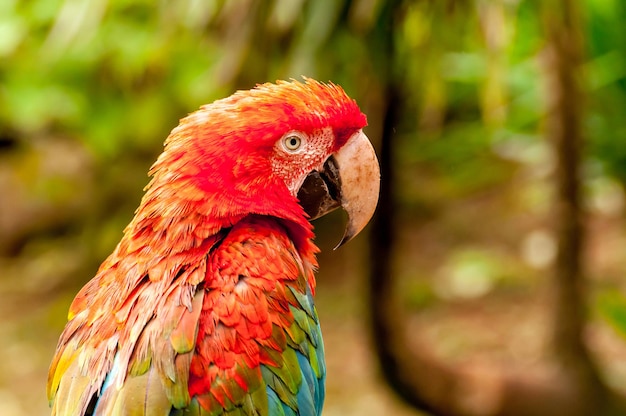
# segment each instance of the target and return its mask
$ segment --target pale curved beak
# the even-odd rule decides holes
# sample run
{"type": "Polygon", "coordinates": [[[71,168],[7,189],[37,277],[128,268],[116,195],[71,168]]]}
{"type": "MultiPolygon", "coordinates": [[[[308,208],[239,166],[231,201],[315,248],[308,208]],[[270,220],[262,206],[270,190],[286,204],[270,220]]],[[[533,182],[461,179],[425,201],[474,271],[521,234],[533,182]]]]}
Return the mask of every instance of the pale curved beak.
{"type": "Polygon", "coordinates": [[[348,215],[348,222],[343,237],[335,249],[346,243],[360,233],[372,217],[377,205],[380,187],[380,173],[378,161],[373,147],[366,135],[361,130],[351,137],[345,145],[333,156],[336,162],[339,172],[341,184],[340,190],[341,200],[341,205],[348,215]]]}
{"type": "Polygon", "coordinates": [[[335,249],[346,243],[356,236],[367,224],[373,215],[377,204],[380,185],[380,170],[374,149],[366,135],[360,130],[351,136],[344,146],[327,160],[322,171],[311,172],[298,192],[298,197],[304,209],[312,220],[320,217],[340,206],[345,210],[348,216],[348,222],[343,237],[335,249]]]}

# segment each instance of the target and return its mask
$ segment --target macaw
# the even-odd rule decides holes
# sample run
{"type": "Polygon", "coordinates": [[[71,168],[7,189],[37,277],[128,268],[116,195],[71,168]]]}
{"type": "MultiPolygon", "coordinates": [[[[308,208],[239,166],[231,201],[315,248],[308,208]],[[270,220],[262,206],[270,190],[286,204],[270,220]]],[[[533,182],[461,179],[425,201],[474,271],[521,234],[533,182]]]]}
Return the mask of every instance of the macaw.
{"type": "Polygon", "coordinates": [[[54,415],[141,415],[152,416],[199,415],[320,415],[324,398],[325,364],[320,326],[314,305],[316,258],[312,220],[340,206],[348,213],[347,227],[340,245],[362,231],[376,208],[379,188],[379,166],[372,146],[362,130],[368,122],[358,106],[338,85],[308,79],[265,83],[204,106],[182,119],[165,141],[164,150],[149,172],[151,178],[140,204],[117,247],[73,301],[49,371],[47,393],[54,415]]]}

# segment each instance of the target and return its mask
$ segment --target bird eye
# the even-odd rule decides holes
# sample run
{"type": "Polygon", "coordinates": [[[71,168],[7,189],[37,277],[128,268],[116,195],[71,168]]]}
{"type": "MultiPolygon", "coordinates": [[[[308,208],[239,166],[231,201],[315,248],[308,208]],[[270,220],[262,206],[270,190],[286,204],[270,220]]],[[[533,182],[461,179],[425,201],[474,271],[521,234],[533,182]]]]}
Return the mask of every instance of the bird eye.
{"type": "Polygon", "coordinates": [[[298,150],[301,146],[302,142],[301,138],[295,135],[288,135],[290,136],[286,136],[283,140],[284,147],[289,151],[293,151],[298,150]]]}

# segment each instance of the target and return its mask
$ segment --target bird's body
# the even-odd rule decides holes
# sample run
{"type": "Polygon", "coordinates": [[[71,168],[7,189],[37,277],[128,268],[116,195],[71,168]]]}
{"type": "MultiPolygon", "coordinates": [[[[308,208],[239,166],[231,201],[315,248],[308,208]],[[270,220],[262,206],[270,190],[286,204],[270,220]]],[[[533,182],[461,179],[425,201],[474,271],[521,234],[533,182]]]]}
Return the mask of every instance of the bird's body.
{"type": "Polygon", "coordinates": [[[296,82],[261,85],[206,106],[185,118],[167,139],[165,149],[150,172],[153,178],[121,241],[90,282],[79,293],[70,307],[69,321],[61,337],[49,372],[48,393],[54,415],[319,415],[323,404],[325,371],[321,332],[313,301],[316,263],[312,229],[300,199],[305,199],[304,185],[311,173],[318,175],[314,191],[325,190],[325,204],[313,203],[314,207],[343,205],[351,218],[347,239],[359,232],[374,211],[379,172],[371,146],[361,131],[366,118],[339,87],[308,80],[304,83],[296,82]],[[367,170],[348,174],[345,181],[321,174],[330,162],[338,172],[361,157],[342,148],[365,149],[367,170]],[[343,185],[365,179],[372,176],[366,190],[340,192],[343,185]]]}

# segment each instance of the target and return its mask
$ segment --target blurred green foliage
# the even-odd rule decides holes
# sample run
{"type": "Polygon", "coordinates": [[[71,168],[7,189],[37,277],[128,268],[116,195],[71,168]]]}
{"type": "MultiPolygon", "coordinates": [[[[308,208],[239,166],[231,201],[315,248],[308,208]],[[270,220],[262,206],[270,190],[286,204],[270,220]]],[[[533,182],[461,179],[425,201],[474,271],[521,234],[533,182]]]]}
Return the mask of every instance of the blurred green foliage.
{"type": "Polygon", "coordinates": [[[210,79],[211,68],[219,51],[214,42],[202,36],[202,11],[193,9],[194,2],[180,2],[170,5],[148,1],[98,1],[93,2],[51,1],[18,2],[14,1],[3,2],[0,27],[6,33],[0,46],[3,57],[0,66],[2,108],[0,119],[4,129],[26,135],[46,131],[69,133],[81,138],[98,156],[111,157],[137,149],[154,149],[155,137],[163,136],[184,112],[213,97],[214,85],[210,79]]]}
{"type": "MultiPolygon", "coordinates": [[[[134,150],[154,152],[155,145],[182,115],[239,87],[269,80],[307,75],[333,79],[358,96],[367,71],[376,71],[385,56],[370,33],[376,33],[384,1],[329,2],[295,1],[198,1],[154,2],[146,0],[29,1],[5,0],[0,7],[0,130],[19,138],[43,132],[70,134],[87,144],[97,157],[111,158],[134,150]]],[[[537,1],[403,1],[394,12],[398,16],[393,35],[398,46],[392,77],[397,77],[405,88],[412,114],[406,114],[404,131],[441,136],[442,140],[410,140],[406,157],[468,168],[471,178],[491,145],[507,140],[530,139],[537,135],[543,112],[540,72],[543,43],[537,1]]],[[[586,0],[587,66],[582,70],[589,97],[586,125],[592,157],[600,161],[606,172],[626,183],[626,127],[622,121],[626,100],[626,35],[620,26],[626,17],[626,5],[618,0],[586,0]]]]}
{"type": "Polygon", "coordinates": [[[626,33],[620,26],[619,22],[626,20],[626,4],[618,0],[591,1],[588,14],[588,34],[589,60],[586,66],[590,100],[590,113],[586,124],[589,133],[592,152],[604,165],[607,173],[619,179],[622,184],[626,184],[626,124],[624,120],[626,105],[626,33]]]}

